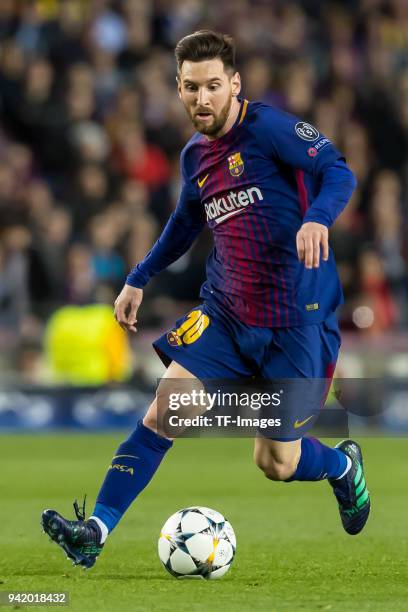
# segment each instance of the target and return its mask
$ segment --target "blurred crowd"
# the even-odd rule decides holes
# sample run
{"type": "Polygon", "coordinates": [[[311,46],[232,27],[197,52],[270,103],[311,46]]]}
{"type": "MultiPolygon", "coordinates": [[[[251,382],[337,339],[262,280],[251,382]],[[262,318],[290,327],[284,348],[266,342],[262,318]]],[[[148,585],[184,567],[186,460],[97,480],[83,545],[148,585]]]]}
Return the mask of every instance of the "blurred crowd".
{"type": "MultiPolygon", "coordinates": [[[[41,345],[45,324],[58,306],[113,302],[129,269],[147,253],[176,203],[180,185],[179,154],[192,129],[176,94],[174,45],[185,34],[207,27],[233,34],[237,44],[237,57],[245,97],[274,104],[313,123],[343,151],[359,185],[349,205],[330,234],[347,300],[340,313],[343,329],[369,334],[408,328],[407,153],[408,115],[408,0],[224,0],[2,0],[0,4],[0,349],[19,370],[30,369],[32,356],[41,345]]],[[[191,251],[149,284],[140,321],[143,326],[162,326],[196,302],[212,238],[205,231],[191,251]]]]}

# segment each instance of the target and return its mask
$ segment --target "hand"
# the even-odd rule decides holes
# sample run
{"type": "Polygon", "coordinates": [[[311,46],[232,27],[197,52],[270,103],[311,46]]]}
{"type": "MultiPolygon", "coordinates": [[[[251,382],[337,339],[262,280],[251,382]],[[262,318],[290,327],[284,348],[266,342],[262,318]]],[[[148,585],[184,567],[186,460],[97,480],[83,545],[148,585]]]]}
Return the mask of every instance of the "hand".
{"type": "Polygon", "coordinates": [[[304,261],[306,269],[318,268],[320,263],[320,245],[322,248],[322,256],[324,261],[328,260],[329,255],[328,232],[328,228],[324,225],[314,222],[306,222],[301,227],[296,236],[296,243],[299,261],[304,261]]]}
{"type": "Polygon", "coordinates": [[[143,289],[133,287],[129,285],[125,284],[121,292],[115,301],[114,306],[114,315],[118,323],[124,330],[136,333],[137,312],[143,298],[143,289]]]}

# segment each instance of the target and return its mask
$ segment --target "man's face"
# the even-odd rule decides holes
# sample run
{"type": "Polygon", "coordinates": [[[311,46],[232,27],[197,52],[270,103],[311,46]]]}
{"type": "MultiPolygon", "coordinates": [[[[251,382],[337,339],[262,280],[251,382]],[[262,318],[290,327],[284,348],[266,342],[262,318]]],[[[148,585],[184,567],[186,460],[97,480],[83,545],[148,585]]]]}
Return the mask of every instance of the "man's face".
{"type": "Polygon", "coordinates": [[[184,61],[177,79],[179,95],[196,130],[205,135],[215,137],[222,130],[229,114],[233,96],[239,95],[240,87],[240,78],[238,72],[232,75],[225,71],[223,63],[219,58],[197,62],[184,61]]]}

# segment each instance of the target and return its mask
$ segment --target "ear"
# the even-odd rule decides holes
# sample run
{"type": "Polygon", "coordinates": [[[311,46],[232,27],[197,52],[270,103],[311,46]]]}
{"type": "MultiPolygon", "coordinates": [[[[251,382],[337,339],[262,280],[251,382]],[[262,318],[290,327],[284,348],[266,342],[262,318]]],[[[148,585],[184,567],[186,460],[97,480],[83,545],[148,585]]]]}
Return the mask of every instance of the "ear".
{"type": "Polygon", "coordinates": [[[231,81],[232,95],[235,96],[239,95],[239,94],[241,90],[241,81],[240,74],[237,72],[232,76],[231,81]]]}
{"type": "Polygon", "coordinates": [[[177,74],[176,78],[178,94],[180,99],[181,99],[181,81],[178,75],[177,74]]]}

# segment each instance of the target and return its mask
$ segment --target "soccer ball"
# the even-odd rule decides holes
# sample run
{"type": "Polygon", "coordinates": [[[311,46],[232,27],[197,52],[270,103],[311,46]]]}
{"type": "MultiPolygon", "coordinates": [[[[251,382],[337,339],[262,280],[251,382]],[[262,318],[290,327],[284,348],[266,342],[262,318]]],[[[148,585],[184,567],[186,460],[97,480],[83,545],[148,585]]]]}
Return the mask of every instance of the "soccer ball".
{"type": "Polygon", "coordinates": [[[173,576],[177,578],[191,578],[216,579],[221,577],[227,573],[234,558],[236,549],[236,538],[233,528],[221,513],[206,507],[194,506],[179,511],[172,515],[166,522],[161,531],[158,543],[158,554],[166,570],[173,576]]]}

